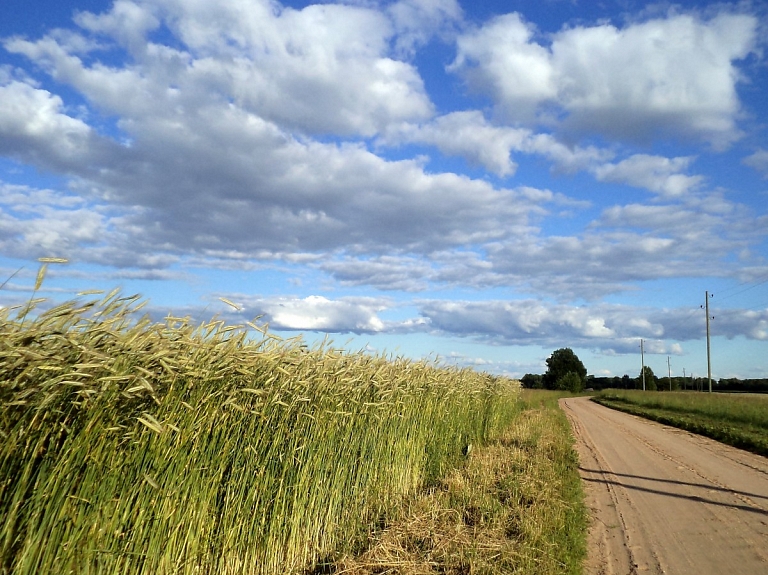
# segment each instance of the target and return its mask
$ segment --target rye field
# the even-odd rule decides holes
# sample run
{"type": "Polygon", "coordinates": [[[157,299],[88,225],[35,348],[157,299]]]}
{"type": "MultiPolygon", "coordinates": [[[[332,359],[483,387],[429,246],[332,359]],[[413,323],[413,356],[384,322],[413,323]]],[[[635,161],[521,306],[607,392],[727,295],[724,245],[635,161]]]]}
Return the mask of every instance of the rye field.
{"type": "MultiPolygon", "coordinates": [[[[228,325],[218,319],[196,324],[189,318],[169,317],[157,324],[141,314],[142,298],[115,293],[90,295],[41,311],[43,300],[32,299],[26,306],[0,309],[0,518],[0,572],[7,574],[255,574],[312,573],[315,566],[362,554],[374,533],[408,515],[403,503],[438,485],[493,441],[502,439],[521,412],[518,382],[466,369],[445,368],[433,363],[335,350],[330,344],[309,349],[298,340],[281,340],[255,325],[228,325]]],[[[534,450],[535,437],[522,447],[534,450]]]]}
{"type": "Polygon", "coordinates": [[[703,392],[663,392],[631,390],[605,390],[592,399],[607,406],[716,439],[725,443],[763,455],[768,456],[768,395],[711,393],[703,392]]]}

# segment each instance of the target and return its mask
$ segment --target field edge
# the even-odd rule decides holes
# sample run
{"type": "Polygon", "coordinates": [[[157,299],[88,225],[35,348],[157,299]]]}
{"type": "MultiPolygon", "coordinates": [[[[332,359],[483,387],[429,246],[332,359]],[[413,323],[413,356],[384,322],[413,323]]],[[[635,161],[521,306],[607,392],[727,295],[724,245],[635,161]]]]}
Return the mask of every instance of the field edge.
{"type": "Polygon", "coordinates": [[[714,417],[708,417],[699,413],[682,413],[678,411],[656,407],[640,406],[626,401],[618,397],[610,396],[606,397],[595,396],[590,399],[603,406],[654,421],[713,439],[725,444],[763,456],[768,457],[768,433],[758,428],[741,423],[729,421],[714,417]]]}
{"type": "Polygon", "coordinates": [[[520,412],[512,424],[488,445],[472,451],[463,466],[449,472],[442,481],[419,494],[405,505],[403,515],[372,535],[370,546],[358,554],[341,558],[332,564],[320,565],[308,573],[325,573],[349,575],[447,573],[459,575],[465,573],[580,574],[586,554],[588,518],[578,467],[579,462],[570,425],[565,414],[557,405],[562,393],[524,390],[520,398],[520,412]]]}

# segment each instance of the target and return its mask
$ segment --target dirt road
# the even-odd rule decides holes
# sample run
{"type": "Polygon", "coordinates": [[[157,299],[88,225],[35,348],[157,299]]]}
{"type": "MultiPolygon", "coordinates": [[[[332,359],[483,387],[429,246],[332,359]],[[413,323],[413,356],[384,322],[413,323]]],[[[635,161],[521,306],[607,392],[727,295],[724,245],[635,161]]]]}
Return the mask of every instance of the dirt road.
{"type": "Polygon", "coordinates": [[[577,441],[582,477],[593,518],[586,574],[664,573],[673,575],[768,574],[768,460],[705,438],[603,407],[583,398],[561,399],[561,406],[570,419],[577,441]]]}

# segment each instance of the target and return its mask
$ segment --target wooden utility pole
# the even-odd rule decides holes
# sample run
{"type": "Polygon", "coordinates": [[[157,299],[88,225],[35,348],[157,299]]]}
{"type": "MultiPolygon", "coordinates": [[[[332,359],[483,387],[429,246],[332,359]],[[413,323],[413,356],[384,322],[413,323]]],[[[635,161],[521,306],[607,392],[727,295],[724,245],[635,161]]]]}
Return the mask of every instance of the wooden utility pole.
{"type": "Polygon", "coordinates": [[[646,389],[645,375],[644,366],[644,357],[643,340],[642,338],[640,343],[641,351],[641,375],[642,379],[643,391],[647,390],[646,389]]]}
{"type": "Polygon", "coordinates": [[[705,301],[706,323],[706,331],[707,353],[707,368],[708,378],[709,392],[712,393],[711,370],[710,340],[710,321],[709,308],[708,301],[710,296],[708,292],[709,291],[705,291],[705,301]]]}
{"type": "Polygon", "coordinates": [[[670,358],[668,355],[668,375],[669,387],[669,391],[672,391],[671,374],[670,358]]]}

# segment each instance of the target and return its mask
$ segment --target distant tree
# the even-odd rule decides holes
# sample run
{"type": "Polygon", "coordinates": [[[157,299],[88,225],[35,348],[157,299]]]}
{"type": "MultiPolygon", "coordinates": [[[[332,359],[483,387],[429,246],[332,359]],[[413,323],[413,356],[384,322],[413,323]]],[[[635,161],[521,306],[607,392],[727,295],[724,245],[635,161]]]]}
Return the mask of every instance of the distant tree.
{"type": "Polygon", "coordinates": [[[543,389],[543,376],[539,374],[525,374],[521,380],[521,384],[523,388],[532,389],[543,389]]]}
{"type": "Polygon", "coordinates": [[[550,389],[558,389],[558,382],[568,374],[573,372],[580,379],[580,389],[584,388],[586,383],[587,371],[584,365],[570,348],[562,348],[553,352],[552,354],[546,361],[548,368],[543,377],[543,383],[545,388],[550,389]]]}
{"type": "Polygon", "coordinates": [[[621,381],[621,387],[624,389],[630,389],[631,387],[631,378],[626,374],[622,376],[621,381]]]}
{"type": "Polygon", "coordinates": [[[568,391],[575,393],[583,391],[584,387],[583,379],[576,372],[570,371],[556,381],[556,389],[568,391]]]}
{"type": "Polygon", "coordinates": [[[652,370],[649,366],[645,366],[638,377],[638,388],[642,390],[643,382],[643,373],[645,373],[645,389],[651,391],[657,391],[657,380],[652,370]]]}

